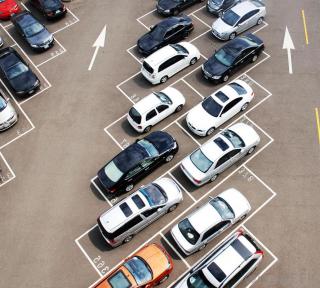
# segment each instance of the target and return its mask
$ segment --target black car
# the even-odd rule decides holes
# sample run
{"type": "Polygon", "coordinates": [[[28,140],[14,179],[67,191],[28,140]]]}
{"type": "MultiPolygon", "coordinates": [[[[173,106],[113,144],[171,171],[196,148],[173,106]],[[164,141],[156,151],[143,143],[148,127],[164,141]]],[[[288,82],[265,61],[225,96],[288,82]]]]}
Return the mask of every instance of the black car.
{"type": "Polygon", "coordinates": [[[215,83],[225,82],[229,80],[230,75],[234,73],[239,69],[245,65],[251,62],[255,62],[264,49],[264,44],[262,40],[256,36],[252,34],[245,34],[247,35],[240,36],[232,40],[225,45],[213,54],[202,66],[202,72],[205,78],[215,83]]]}
{"type": "Polygon", "coordinates": [[[158,0],[158,3],[156,7],[159,14],[161,14],[165,16],[177,15],[183,10],[197,3],[203,2],[205,0],[158,0]]]}
{"type": "Polygon", "coordinates": [[[224,12],[228,9],[234,6],[242,0],[208,0],[206,7],[207,7],[208,12],[209,12],[217,16],[221,17],[223,13],[224,12]]]}
{"type": "Polygon", "coordinates": [[[175,139],[168,133],[161,131],[154,131],[144,138],[139,139],[117,155],[102,168],[98,171],[98,178],[104,188],[110,193],[114,193],[124,191],[128,192],[133,189],[135,183],[148,174],[159,165],[166,162],[170,162],[178,151],[178,145],[175,139]]]}
{"type": "Polygon", "coordinates": [[[11,17],[11,20],[14,25],[19,33],[32,49],[38,51],[43,51],[48,49],[54,45],[54,38],[52,34],[47,30],[45,26],[38,21],[30,12],[24,11],[23,12],[16,14],[11,17]]]}
{"type": "Polygon", "coordinates": [[[61,0],[29,0],[32,5],[42,13],[46,18],[50,20],[51,19],[59,18],[63,16],[67,13],[67,10],[65,6],[62,2],[61,0]]]}
{"type": "Polygon", "coordinates": [[[28,65],[16,51],[12,47],[0,49],[0,73],[1,77],[6,83],[10,85],[14,92],[19,95],[29,95],[34,93],[40,86],[40,82],[37,76],[31,70],[28,65]]]}
{"type": "Polygon", "coordinates": [[[139,52],[145,55],[148,55],[165,46],[168,44],[172,44],[180,41],[188,36],[194,28],[190,17],[184,15],[180,17],[171,17],[164,20],[159,23],[151,28],[149,32],[144,35],[138,40],[137,44],[139,52]]]}

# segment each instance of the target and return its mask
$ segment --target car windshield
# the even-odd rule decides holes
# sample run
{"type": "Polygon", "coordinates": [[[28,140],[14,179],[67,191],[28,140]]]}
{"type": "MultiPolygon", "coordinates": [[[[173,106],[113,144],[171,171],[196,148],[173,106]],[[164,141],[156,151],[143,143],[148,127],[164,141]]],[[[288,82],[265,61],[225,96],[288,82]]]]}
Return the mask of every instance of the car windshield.
{"type": "Polygon", "coordinates": [[[119,271],[113,275],[107,280],[112,287],[115,288],[128,288],[132,286],[131,284],[122,271],[119,271]]]}
{"type": "Polygon", "coordinates": [[[230,53],[228,53],[227,49],[221,48],[221,49],[217,51],[214,55],[215,58],[222,64],[229,67],[230,66],[232,65],[235,59],[235,57],[230,53]]]}
{"type": "Polygon", "coordinates": [[[167,30],[166,27],[164,27],[160,25],[157,25],[153,27],[151,31],[152,36],[155,40],[162,41],[167,30]]]}
{"type": "Polygon", "coordinates": [[[201,150],[202,149],[197,149],[197,150],[193,152],[190,156],[190,158],[192,162],[201,172],[205,173],[209,170],[213,163],[211,160],[209,160],[201,150]]]}
{"type": "Polygon", "coordinates": [[[167,197],[165,193],[161,188],[159,185],[153,183],[139,189],[140,192],[144,195],[148,202],[150,206],[158,206],[166,203],[167,201],[167,197]]]}
{"type": "Polygon", "coordinates": [[[245,147],[245,144],[241,137],[239,136],[234,132],[228,129],[228,130],[222,132],[221,134],[231,142],[235,149],[236,148],[241,148],[245,147]]]}
{"type": "Polygon", "coordinates": [[[189,54],[188,50],[181,45],[179,44],[171,44],[170,46],[175,49],[178,53],[189,54]]]}
{"type": "Polygon", "coordinates": [[[171,99],[164,93],[162,92],[154,92],[154,96],[155,95],[159,98],[161,102],[167,104],[171,105],[172,103],[171,99]]]}
{"type": "Polygon", "coordinates": [[[214,117],[218,117],[219,116],[222,109],[222,106],[215,101],[211,96],[208,96],[201,104],[205,111],[209,113],[210,115],[214,117]]]}
{"type": "Polygon", "coordinates": [[[23,63],[21,62],[19,62],[9,68],[6,72],[6,74],[9,80],[13,79],[28,71],[28,67],[23,63]]]}
{"type": "Polygon", "coordinates": [[[200,271],[197,271],[190,276],[187,281],[187,284],[189,288],[216,288],[216,286],[212,285],[205,276],[202,271],[203,270],[198,270],[200,271]]]}
{"type": "Polygon", "coordinates": [[[152,280],[152,273],[151,269],[145,261],[144,261],[139,257],[133,257],[124,264],[124,265],[132,275],[135,279],[137,283],[137,285],[141,285],[151,280],[152,280]]]}
{"type": "Polygon", "coordinates": [[[225,200],[219,197],[217,197],[213,199],[208,202],[214,207],[221,217],[221,218],[225,220],[234,219],[235,216],[233,211],[232,209],[225,200]]]}
{"type": "Polygon", "coordinates": [[[159,153],[153,144],[151,143],[145,139],[142,139],[137,142],[141,147],[143,147],[150,157],[154,157],[159,155],[159,153]]]}
{"type": "Polygon", "coordinates": [[[105,166],[104,170],[106,175],[109,179],[115,183],[123,176],[123,172],[118,168],[114,162],[115,161],[111,161],[105,166]]]}
{"type": "Polygon", "coordinates": [[[233,26],[237,23],[240,18],[240,16],[233,11],[232,10],[228,10],[223,14],[222,19],[225,23],[231,26],[233,26]]]}
{"type": "Polygon", "coordinates": [[[4,98],[0,96],[0,112],[4,110],[7,106],[7,103],[4,98]]]}
{"type": "Polygon", "coordinates": [[[44,29],[43,25],[38,22],[35,22],[30,25],[25,27],[24,30],[24,34],[25,32],[26,37],[31,37],[39,33],[44,29]]]}
{"type": "Polygon", "coordinates": [[[220,6],[223,2],[225,0],[212,0],[212,2],[218,6],[220,6]]]}
{"type": "Polygon", "coordinates": [[[197,242],[200,236],[198,232],[193,227],[188,219],[183,219],[178,225],[178,227],[180,231],[186,240],[193,245],[195,245],[197,242]]]}

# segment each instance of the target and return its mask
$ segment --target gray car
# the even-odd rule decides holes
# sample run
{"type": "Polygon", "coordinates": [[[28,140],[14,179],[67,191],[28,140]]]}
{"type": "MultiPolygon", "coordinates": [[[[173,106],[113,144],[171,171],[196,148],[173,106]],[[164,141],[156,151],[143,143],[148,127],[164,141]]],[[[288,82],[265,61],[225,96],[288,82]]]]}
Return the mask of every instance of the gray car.
{"type": "Polygon", "coordinates": [[[213,14],[214,15],[221,17],[223,13],[224,12],[228,9],[229,9],[238,3],[242,1],[240,0],[208,0],[206,7],[207,7],[207,11],[213,14]]]}
{"type": "Polygon", "coordinates": [[[215,37],[221,40],[230,40],[235,38],[239,34],[247,30],[256,25],[260,25],[263,21],[266,14],[266,7],[261,1],[257,0],[252,0],[248,1],[245,1],[238,4],[233,7],[225,12],[220,18],[213,23],[212,28],[212,32],[215,37]]]}
{"type": "Polygon", "coordinates": [[[8,129],[15,124],[18,120],[18,115],[15,110],[13,106],[10,102],[9,99],[4,97],[0,91],[0,131],[3,131],[8,129]]]}

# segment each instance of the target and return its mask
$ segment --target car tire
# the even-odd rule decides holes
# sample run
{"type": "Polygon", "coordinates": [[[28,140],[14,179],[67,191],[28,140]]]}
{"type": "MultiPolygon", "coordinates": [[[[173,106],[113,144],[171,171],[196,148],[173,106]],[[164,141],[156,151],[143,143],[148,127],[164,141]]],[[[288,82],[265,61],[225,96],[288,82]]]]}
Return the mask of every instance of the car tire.
{"type": "Polygon", "coordinates": [[[206,134],[206,136],[210,136],[215,130],[214,126],[213,128],[212,126],[211,128],[209,128],[206,134]]]}
{"type": "Polygon", "coordinates": [[[183,105],[182,104],[176,107],[178,108],[175,109],[175,113],[179,112],[183,109],[183,105]]]}
{"type": "Polygon", "coordinates": [[[177,208],[178,204],[173,204],[175,205],[170,206],[168,210],[167,209],[167,213],[171,213],[172,212],[177,208]]]}
{"type": "Polygon", "coordinates": [[[147,133],[151,130],[151,126],[150,125],[146,127],[143,132],[146,133],[147,133]]]}
{"type": "Polygon", "coordinates": [[[169,275],[164,276],[161,280],[160,278],[160,281],[156,284],[159,285],[165,282],[169,277],[169,275]]]}
{"type": "Polygon", "coordinates": [[[223,82],[227,82],[229,79],[229,75],[227,74],[224,76],[223,76],[222,80],[223,82]]]}
{"type": "Polygon", "coordinates": [[[171,154],[169,155],[165,158],[165,162],[167,162],[167,163],[171,161],[172,161],[172,160],[174,157],[175,156],[171,154]]]}
{"type": "Polygon", "coordinates": [[[233,32],[229,35],[229,40],[233,40],[236,36],[236,34],[237,33],[233,32]]]}
{"type": "Polygon", "coordinates": [[[263,21],[263,17],[260,17],[257,22],[257,25],[261,25],[263,21]]]}
{"type": "Polygon", "coordinates": [[[245,111],[249,105],[249,102],[245,102],[247,103],[244,103],[240,110],[241,111],[245,111]]]}
{"type": "Polygon", "coordinates": [[[167,82],[168,78],[168,76],[164,76],[160,79],[160,83],[164,83],[167,82]]]}
{"type": "Polygon", "coordinates": [[[253,63],[258,59],[258,55],[254,54],[251,60],[252,64],[253,63]]]}
{"type": "Polygon", "coordinates": [[[210,182],[213,182],[218,178],[219,174],[217,174],[213,175],[210,179],[210,182]]]}
{"type": "Polygon", "coordinates": [[[254,146],[252,147],[248,150],[247,155],[249,155],[253,153],[255,151],[256,147],[257,146],[254,146]]]}
{"type": "Polygon", "coordinates": [[[129,192],[133,189],[134,185],[132,184],[128,184],[130,185],[126,186],[125,191],[128,192],[129,192]]]}
{"type": "Polygon", "coordinates": [[[193,65],[199,60],[195,57],[191,59],[190,64],[191,65],[193,65]]]}
{"type": "Polygon", "coordinates": [[[131,235],[127,236],[123,241],[123,244],[129,243],[133,238],[133,235],[131,235]]]}

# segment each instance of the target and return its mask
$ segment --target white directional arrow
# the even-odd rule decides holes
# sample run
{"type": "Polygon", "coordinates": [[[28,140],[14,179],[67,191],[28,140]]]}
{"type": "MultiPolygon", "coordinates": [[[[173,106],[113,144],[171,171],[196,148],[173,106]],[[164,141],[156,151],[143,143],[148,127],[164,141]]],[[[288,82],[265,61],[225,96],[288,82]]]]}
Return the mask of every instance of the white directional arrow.
{"type": "Polygon", "coordinates": [[[286,26],[286,29],[283,44],[283,49],[287,49],[288,57],[289,74],[292,74],[293,72],[292,67],[291,50],[291,49],[295,49],[292,39],[289,32],[288,28],[286,26]]]}
{"type": "Polygon", "coordinates": [[[94,46],[95,50],[89,66],[88,69],[88,71],[91,71],[93,65],[96,57],[99,50],[99,48],[104,47],[105,43],[106,35],[106,24],[100,33],[98,37],[92,46],[93,48],[94,46]]]}

